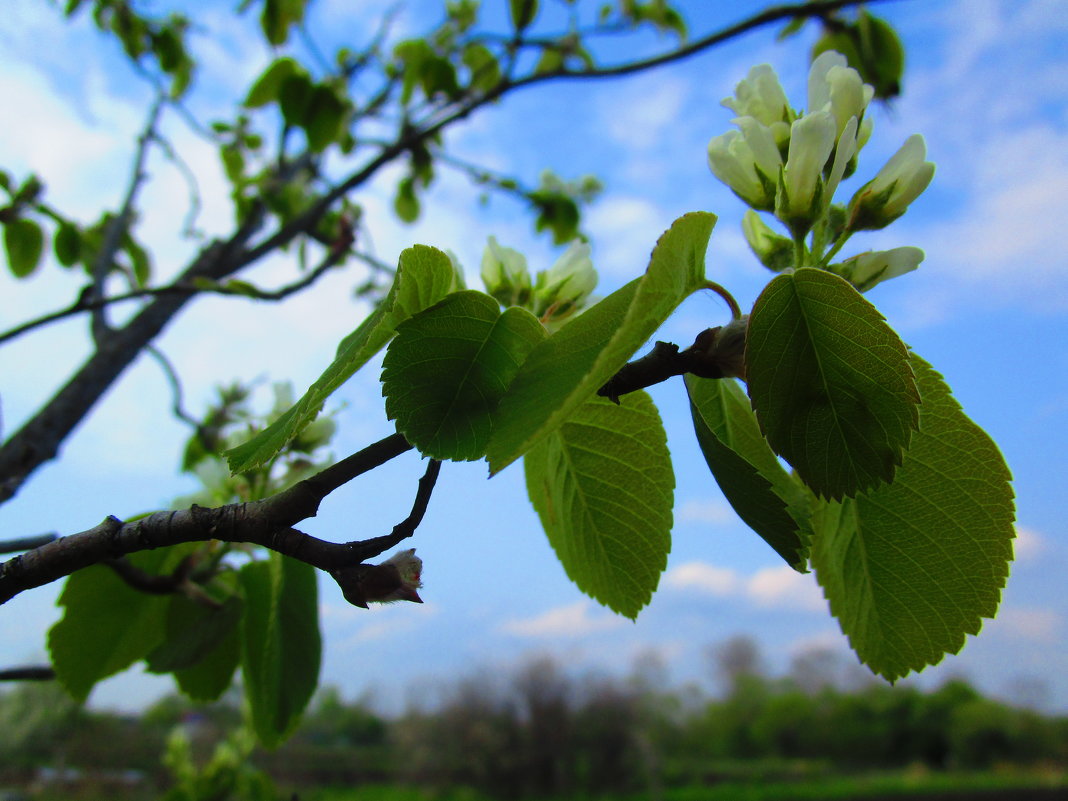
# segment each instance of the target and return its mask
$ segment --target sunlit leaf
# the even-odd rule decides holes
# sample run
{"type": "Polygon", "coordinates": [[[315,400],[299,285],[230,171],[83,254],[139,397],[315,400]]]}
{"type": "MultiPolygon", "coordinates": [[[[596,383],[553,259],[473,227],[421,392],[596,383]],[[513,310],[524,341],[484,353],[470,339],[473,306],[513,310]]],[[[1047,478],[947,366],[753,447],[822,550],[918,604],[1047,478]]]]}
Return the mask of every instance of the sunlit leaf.
{"type": "Polygon", "coordinates": [[[629,393],[620,406],[600,397],[593,397],[571,415],[567,421],[527,452],[524,458],[527,491],[555,551],[569,577],[586,593],[615,611],[633,619],[649,601],[666,566],[671,537],[674,477],[664,431],[657,410],[645,392],[629,393]]]}
{"type": "Polygon", "coordinates": [[[862,662],[890,681],[940,661],[946,653],[956,653],[963,647],[966,635],[979,633],[983,618],[994,617],[1012,556],[1014,509],[1010,472],[991,438],[964,414],[940,375],[919,357],[911,357],[922,397],[920,425],[893,482],[844,502],[822,502],[814,519],[813,566],[833,612],[862,662]]]}

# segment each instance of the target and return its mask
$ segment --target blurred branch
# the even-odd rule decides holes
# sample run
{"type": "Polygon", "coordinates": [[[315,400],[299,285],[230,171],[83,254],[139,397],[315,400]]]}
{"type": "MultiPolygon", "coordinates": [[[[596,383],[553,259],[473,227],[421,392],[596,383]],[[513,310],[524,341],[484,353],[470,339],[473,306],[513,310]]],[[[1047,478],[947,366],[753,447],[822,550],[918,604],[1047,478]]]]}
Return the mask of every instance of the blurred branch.
{"type": "Polygon", "coordinates": [[[23,666],[11,668],[0,669],[0,681],[47,681],[56,679],[54,670],[50,666],[42,665],[40,666],[23,666]]]}
{"type": "Polygon", "coordinates": [[[53,532],[34,536],[3,541],[0,541],[0,554],[7,553],[13,553],[30,550],[41,546],[53,541],[60,536],[53,532]]]}

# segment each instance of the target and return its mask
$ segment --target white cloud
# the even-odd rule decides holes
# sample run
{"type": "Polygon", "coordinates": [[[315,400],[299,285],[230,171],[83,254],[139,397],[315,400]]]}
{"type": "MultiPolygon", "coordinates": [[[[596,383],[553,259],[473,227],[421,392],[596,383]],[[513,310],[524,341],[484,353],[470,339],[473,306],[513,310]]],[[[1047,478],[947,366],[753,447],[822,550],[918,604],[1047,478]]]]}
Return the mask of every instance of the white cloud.
{"type": "Polygon", "coordinates": [[[727,503],[717,500],[707,500],[703,501],[689,500],[682,504],[677,513],[677,519],[679,523],[694,522],[715,525],[723,525],[737,521],[735,512],[727,503]]]}
{"type": "Polygon", "coordinates": [[[641,151],[656,147],[662,143],[669,128],[678,124],[681,109],[686,101],[690,89],[684,80],[659,73],[650,73],[620,85],[618,90],[602,97],[599,113],[604,122],[604,129],[613,139],[631,151],[641,151]]]}
{"type": "Polygon", "coordinates": [[[501,632],[523,637],[578,637],[622,626],[624,619],[606,612],[599,614],[591,614],[592,604],[584,600],[573,604],[552,609],[530,618],[513,619],[502,624],[499,628],[501,632]]]}
{"type": "Polygon", "coordinates": [[[670,570],[664,577],[664,586],[681,591],[694,591],[719,597],[741,597],[760,607],[808,610],[826,610],[826,603],[812,574],[800,574],[785,565],[760,569],[748,576],[728,568],[723,568],[704,562],[695,561],[686,563],[670,570]]]}
{"type": "Polygon", "coordinates": [[[722,597],[737,594],[744,583],[734,570],[700,562],[689,562],[671,570],[664,576],[664,586],[681,590],[691,590],[722,597]]]}
{"type": "Polygon", "coordinates": [[[1052,609],[1036,607],[1012,607],[1000,609],[996,619],[986,624],[986,633],[999,635],[1007,639],[1031,641],[1042,644],[1053,645],[1062,642],[1061,632],[1063,628],[1063,619],[1060,613],[1052,609]]]}
{"type": "Polygon", "coordinates": [[[1016,561],[1021,562],[1033,561],[1047,550],[1049,544],[1047,538],[1036,530],[1027,527],[1016,525],[1016,538],[1014,542],[1014,553],[1016,561]]]}

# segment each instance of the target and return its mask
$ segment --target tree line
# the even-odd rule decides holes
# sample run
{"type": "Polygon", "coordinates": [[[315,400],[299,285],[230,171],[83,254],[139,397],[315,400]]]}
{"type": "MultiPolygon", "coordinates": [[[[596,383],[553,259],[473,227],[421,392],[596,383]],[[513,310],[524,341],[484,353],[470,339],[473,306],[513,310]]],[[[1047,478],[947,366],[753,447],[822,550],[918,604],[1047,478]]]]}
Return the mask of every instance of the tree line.
{"type": "Polygon", "coordinates": [[[926,691],[914,685],[888,686],[844,665],[831,651],[811,651],[797,658],[784,676],[768,675],[751,640],[736,638],[708,649],[720,689],[714,695],[696,685],[669,687],[662,664],[649,657],[623,677],[594,673],[576,674],[551,657],[531,658],[510,671],[484,669],[440,684],[430,696],[394,715],[377,711],[373,696],[347,702],[335,687],[321,689],[296,734],[277,751],[265,751],[234,734],[241,729],[240,696],[235,690],[217,704],[200,705],[169,695],[134,717],[77,707],[52,684],[29,684],[0,695],[0,785],[29,784],[42,768],[65,768],[83,784],[135,776],[134,788],[171,789],[171,798],[287,797],[274,792],[378,783],[415,785],[439,793],[462,786],[497,799],[569,797],[579,794],[640,792],[655,797],[666,788],[748,779],[761,781],[911,767],[937,771],[1065,764],[1068,759],[1068,717],[1045,714],[986,697],[963,677],[926,691]],[[241,771],[271,789],[267,795],[242,793],[241,771]]]}

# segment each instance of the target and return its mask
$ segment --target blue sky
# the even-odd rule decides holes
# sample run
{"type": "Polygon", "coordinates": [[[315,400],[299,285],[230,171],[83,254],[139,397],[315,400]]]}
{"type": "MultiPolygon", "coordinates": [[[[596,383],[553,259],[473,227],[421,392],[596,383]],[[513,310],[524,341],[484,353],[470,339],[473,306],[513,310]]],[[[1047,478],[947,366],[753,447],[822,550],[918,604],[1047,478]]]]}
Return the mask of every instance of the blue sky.
{"type": "MultiPolygon", "coordinates": [[[[901,33],[909,56],[903,97],[875,113],[875,131],[848,192],[876,171],[910,133],[921,132],[938,169],[933,184],[902,220],[856,244],[879,249],[912,244],[928,254],[917,273],[875,288],[868,296],[916,351],[943,372],[967,412],[996,438],[1014,474],[1020,537],[1000,615],[960,653],[919,676],[927,684],[963,672],[991,692],[1005,693],[1019,677],[1044,681],[1050,706],[1068,711],[1068,541],[1062,503],[1068,423],[1068,308],[1062,223],[1068,181],[1068,16],[1057,0],[928,2],[909,0],[878,5],[901,33]]],[[[568,666],[626,672],[639,654],[657,653],[675,682],[707,678],[706,646],[741,632],[757,638],[775,670],[807,647],[847,647],[811,576],[795,575],[727,509],[695,446],[681,383],[671,381],[652,392],[665,418],[677,481],[673,550],[657,596],[635,623],[613,616],[569,584],[527,503],[518,465],[487,482],[484,464],[446,464],[426,519],[412,542],[425,561],[425,605],[402,604],[366,611],[346,605],[331,581],[320,582],[326,647],[323,678],[353,696],[369,688],[396,702],[406,686],[484,666],[507,666],[532,653],[554,653],[568,666]]],[[[585,224],[605,292],[639,274],[657,237],[679,215],[698,208],[721,215],[707,255],[708,275],[750,305],[770,275],[749,255],[738,228],[744,207],[706,168],[706,141],[727,129],[732,113],[719,105],[754,63],[772,63],[795,106],[802,107],[810,32],[781,44],[769,28],[701,56],[628,80],[534,87],[472,118],[447,136],[456,154],[534,181],[545,166],[567,177],[594,172],[606,186],[585,224]]],[[[119,200],[147,96],[109,42],[91,33],[85,21],[64,26],[44,3],[12,0],[0,38],[0,167],[43,176],[52,201],[85,222],[119,200]]],[[[15,501],[0,508],[0,537],[83,530],[109,514],[126,516],[163,505],[192,486],[174,471],[186,430],[166,417],[169,395],[158,366],[142,359],[65,446],[62,460],[43,469],[15,501]]],[[[243,300],[204,300],[187,311],[158,342],[183,374],[189,407],[201,409],[216,383],[236,378],[291,379],[300,392],[329,361],[337,342],[367,311],[350,297],[360,274],[357,268],[328,277],[313,292],[267,310],[243,300]]],[[[535,234],[522,210],[502,198],[480,207],[477,190],[443,169],[417,225],[403,226],[390,216],[394,171],[361,196],[377,253],[388,262],[413,242],[454,250],[475,283],[486,236],[527,253],[533,269],[547,267],[558,252],[535,234]]],[[[14,430],[88,352],[84,320],[51,326],[0,350],[0,383],[5,433],[14,430]]],[[[271,57],[246,26],[230,18],[230,3],[195,3],[203,32],[194,45],[205,66],[191,102],[206,119],[222,117],[271,57]]],[[[332,494],[305,531],[342,541],[384,533],[406,515],[421,467],[412,453],[332,494]]],[[[177,235],[188,194],[177,170],[157,158],[144,197],[143,237],[155,245],[161,278],[175,273],[191,250],[177,235]]],[[[0,609],[0,666],[42,659],[44,632],[57,616],[54,586],[25,593],[0,609]]],[[[375,362],[337,393],[339,456],[387,434],[375,362]]],[[[0,329],[61,305],[77,290],[70,277],[51,266],[26,283],[0,276],[0,329]]],[[[201,178],[204,229],[222,233],[231,215],[215,153],[173,119],[169,135],[201,178]]],[[[364,41],[375,14],[353,19],[348,1],[323,0],[312,7],[310,28],[327,41],[364,41]]],[[[728,316],[720,302],[702,295],[686,302],[658,336],[681,343],[728,316]]],[[[94,694],[96,704],[134,706],[167,690],[167,683],[132,672],[104,683],[94,694]]],[[[738,19],[761,4],[683,2],[695,34],[738,19]]],[[[398,33],[419,31],[429,2],[419,2],[398,18],[398,33]]],[[[250,276],[264,285],[281,280],[292,266],[277,258],[250,276]]],[[[640,47],[667,46],[650,35],[640,47]]]]}

